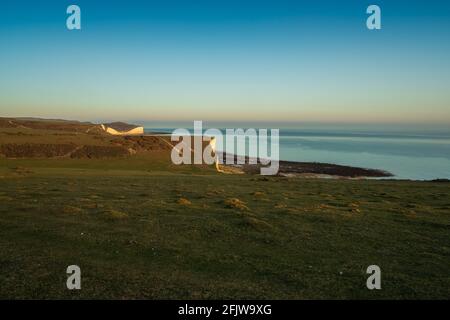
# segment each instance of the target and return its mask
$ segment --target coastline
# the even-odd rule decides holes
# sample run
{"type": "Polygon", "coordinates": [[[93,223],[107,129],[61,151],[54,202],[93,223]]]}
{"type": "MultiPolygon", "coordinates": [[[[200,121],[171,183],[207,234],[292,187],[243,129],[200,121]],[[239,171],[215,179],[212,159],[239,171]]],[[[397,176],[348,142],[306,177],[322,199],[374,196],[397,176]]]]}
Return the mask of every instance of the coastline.
{"type": "MultiPolygon", "coordinates": [[[[283,160],[279,160],[279,167],[278,176],[293,177],[322,178],[350,178],[354,179],[371,178],[384,178],[395,177],[395,175],[385,170],[379,169],[367,168],[329,163],[317,162],[306,162],[283,160]]],[[[258,164],[249,164],[249,156],[229,155],[234,158],[234,164],[226,164],[225,161],[227,154],[222,152],[222,161],[221,165],[231,168],[235,168],[235,174],[240,172],[248,174],[255,174],[259,172],[261,167],[261,163],[260,159],[256,159],[258,164]],[[236,164],[239,160],[245,164],[236,164]]],[[[169,137],[169,133],[155,131],[144,134],[144,136],[169,137]]]]}
{"type": "MultiPolygon", "coordinates": [[[[357,134],[359,131],[351,132],[333,131],[331,127],[329,130],[322,129],[314,131],[301,131],[293,129],[280,135],[279,149],[280,160],[287,162],[283,169],[294,175],[304,174],[304,167],[299,169],[291,168],[285,168],[291,162],[298,166],[297,162],[304,163],[313,163],[328,164],[371,169],[377,169],[393,174],[388,176],[376,173],[374,178],[419,181],[430,181],[438,179],[450,179],[450,159],[449,155],[450,141],[443,138],[445,134],[435,135],[430,133],[419,135],[420,131],[416,132],[416,136],[412,135],[412,131],[403,131],[395,133],[376,131],[371,131],[366,134],[357,134]]],[[[167,132],[171,129],[162,129],[153,131],[163,133],[162,136],[171,136],[167,132]]],[[[344,176],[358,176],[358,173],[354,174],[347,171],[344,176]]],[[[324,173],[317,168],[313,168],[315,172],[319,174],[324,173]]],[[[341,170],[337,173],[331,172],[338,175],[341,170]]],[[[374,174],[370,173],[369,178],[374,174]]],[[[231,148],[230,153],[234,153],[231,148]]],[[[306,166],[311,168],[311,164],[306,166]]],[[[322,169],[325,165],[320,165],[322,169]]],[[[367,173],[361,173],[363,176],[367,173]]]]}
{"type": "MultiPolygon", "coordinates": [[[[170,162],[170,151],[173,145],[170,139],[170,134],[157,129],[151,132],[146,132],[142,135],[129,136],[123,135],[110,135],[99,129],[99,124],[71,121],[35,119],[0,118],[1,135],[2,141],[0,145],[0,157],[6,159],[60,159],[64,158],[79,159],[96,159],[131,158],[135,155],[145,157],[150,161],[155,155],[169,157],[166,161],[170,162]]],[[[384,179],[418,181],[448,181],[448,177],[444,175],[426,179],[403,178],[398,172],[389,170],[385,168],[374,166],[362,166],[347,164],[342,161],[338,164],[318,160],[309,158],[313,161],[302,161],[280,160],[278,176],[308,178],[341,179],[384,179]]],[[[223,165],[235,173],[255,174],[259,172],[261,165],[250,165],[246,157],[244,164],[228,165],[223,165]]]]}
{"type": "MultiPolygon", "coordinates": [[[[396,177],[391,173],[384,170],[368,168],[365,168],[328,163],[314,162],[302,162],[279,160],[279,168],[277,176],[292,177],[319,178],[341,178],[354,179],[377,178],[389,178],[396,177]]],[[[223,157],[221,166],[236,168],[246,174],[258,174],[262,166],[260,159],[257,160],[257,164],[249,164],[249,158],[234,155],[234,163],[238,163],[238,159],[245,164],[225,164],[226,153],[223,157]]]]}

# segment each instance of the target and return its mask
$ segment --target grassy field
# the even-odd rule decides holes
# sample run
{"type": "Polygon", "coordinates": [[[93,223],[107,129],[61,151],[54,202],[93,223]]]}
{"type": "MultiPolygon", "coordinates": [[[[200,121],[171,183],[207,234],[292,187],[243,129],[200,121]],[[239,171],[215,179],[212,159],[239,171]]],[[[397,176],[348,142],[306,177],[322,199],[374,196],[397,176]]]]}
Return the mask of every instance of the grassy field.
{"type": "Polygon", "coordinates": [[[178,167],[168,164],[163,157],[154,156],[109,160],[82,159],[34,160],[0,159],[0,298],[56,298],[71,299],[90,298],[211,299],[215,298],[294,299],[311,299],[448,298],[450,294],[450,190],[448,183],[394,181],[305,179],[243,175],[220,175],[208,168],[178,167]],[[65,286],[67,265],[80,265],[82,272],[82,290],[68,291],[65,286]],[[369,291],[366,287],[366,267],[373,264],[379,265],[382,272],[382,290],[369,291]]]}

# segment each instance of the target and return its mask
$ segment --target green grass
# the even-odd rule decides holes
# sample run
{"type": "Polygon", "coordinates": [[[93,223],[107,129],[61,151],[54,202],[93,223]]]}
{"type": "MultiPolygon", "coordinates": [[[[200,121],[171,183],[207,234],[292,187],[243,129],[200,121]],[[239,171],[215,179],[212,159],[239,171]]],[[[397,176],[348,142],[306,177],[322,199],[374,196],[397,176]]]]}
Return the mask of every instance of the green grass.
{"type": "Polygon", "coordinates": [[[243,298],[262,299],[341,299],[418,298],[423,299],[446,298],[450,297],[450,189],[446,183],[305,179],[215,174],[211,168],[174,167],[162,158],[142,158],[102,160],[0,160],[0,298],[120,298],[183,299],[243,298]],[[82,271],[82,291],[70,291],[65,288],[67,265],[78,264],[82,271]],[[366,267],[373,264],[380,265],[382,272],[382,290],[369,291],[366,287],[366,267]]]}

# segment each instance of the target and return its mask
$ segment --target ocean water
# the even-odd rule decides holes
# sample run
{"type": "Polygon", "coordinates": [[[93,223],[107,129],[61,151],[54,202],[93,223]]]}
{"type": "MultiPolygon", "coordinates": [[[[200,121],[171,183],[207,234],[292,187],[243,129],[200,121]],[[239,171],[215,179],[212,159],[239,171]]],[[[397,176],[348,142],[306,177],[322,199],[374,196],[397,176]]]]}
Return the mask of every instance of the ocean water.
{"type": "Polygon", "coordinates": [[[361,133],[345,132],[330,133],[317,131],[313,132],[303,132],[299,130],[282,130],[280,141],[280,158],[287,160],[324,162],[338,164],[385,170],[391,172],[397,179],[405,179],[424,180],[440,178],[450,178],[450,136],[445,134],[424,133],[420,134],[410,133],[391,133],[391,134],[372,132],[361,133]]]}
{"type": "MultiPolygon", "coordinates": [[[[322,162],[345,165],[385,170],[394,174],[394,178],[400,179],[427,180],[441,178],[450,179],[450,130],[426,130],[422,131],[402,130],[393,131],[379,130],[352,130],[321,127],[322,128],[280,128],[280,160],[315,162],[322,162]]],[[[148,128],[147,131],[172,132],[173,128],[148,128]]],[[[230,125],[225,128],[235,128],[230,125]]]]}

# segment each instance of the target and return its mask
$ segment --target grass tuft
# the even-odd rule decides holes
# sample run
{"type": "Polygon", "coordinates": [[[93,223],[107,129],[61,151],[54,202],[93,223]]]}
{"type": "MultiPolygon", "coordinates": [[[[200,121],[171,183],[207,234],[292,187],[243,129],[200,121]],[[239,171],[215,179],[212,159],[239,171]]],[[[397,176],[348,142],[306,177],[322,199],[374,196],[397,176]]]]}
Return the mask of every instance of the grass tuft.
{"type": "Polygon", "coordinates": [[[227,208],[237,209],[242,210],[250,210],[247,206],[245,202],[237,198],[228,198],[230,199],[226,199],[224,203],[227,208]]]}
{"type": "Polygon", "coordinates": [[[104,214],[109,218],[115,220],[120,220],[128,218],[128,214],[125,213],[114,209],[108,209],[104,211],[104,214]]]}
{"type": "Polygon", "coordinates": [[[66,214],[78,214],[83,213],[83,210],[80,208],[73,206],[67,205],[63,207],[62,212],[66,214]]]}
{"type": "Polygon", "coordinates": [[[178,204],[186,206],[191,205],[192,203],[191,201],[185,198],[179,198],[177,201],[178,204]]]}

